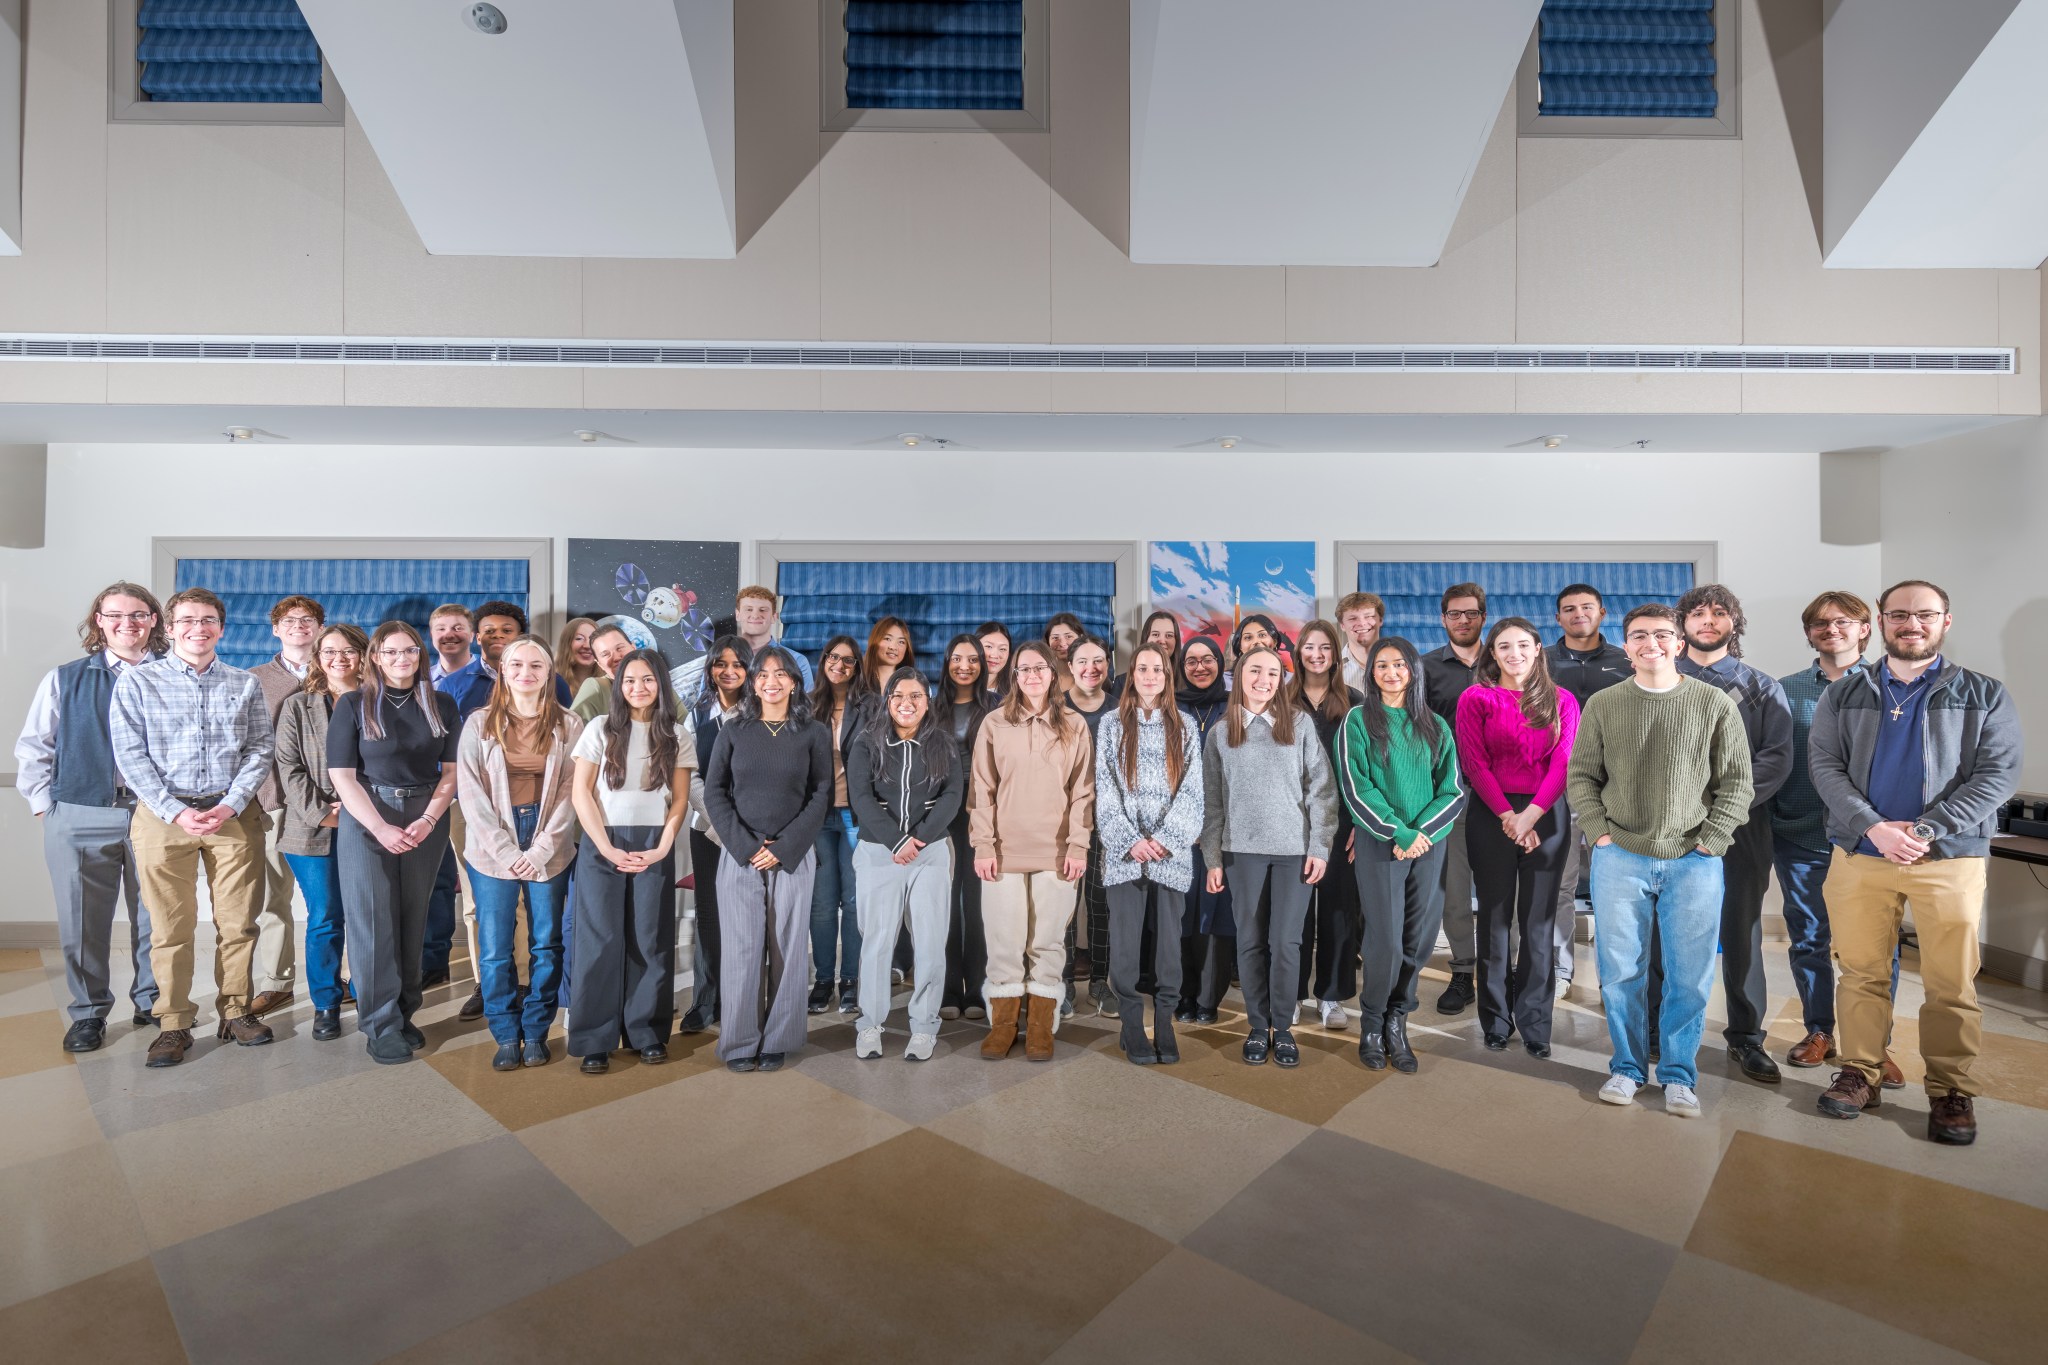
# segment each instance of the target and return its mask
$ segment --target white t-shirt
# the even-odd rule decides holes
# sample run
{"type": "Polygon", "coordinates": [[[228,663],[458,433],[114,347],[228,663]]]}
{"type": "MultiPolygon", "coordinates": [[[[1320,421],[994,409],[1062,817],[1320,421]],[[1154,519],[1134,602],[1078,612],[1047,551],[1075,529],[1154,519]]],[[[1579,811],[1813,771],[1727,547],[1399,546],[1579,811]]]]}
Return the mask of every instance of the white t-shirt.
{"type": "MultiPolygon", "coordinates": [[[[623,785],[619,788],[608,787],[604,772],[606,740],[606,720],[601,717],[587,725],[572,751],[572,758],[589,762],[598,768],[595,789],[607,826],[661,826],[667,822],[671,794],[665,785],[646,791],[644,784],[651,746],[649,722],[631,722],[623,785]]],[[[678,740],[677,765],[686,769],[695,767],[695,748],[677,726],[678,740]]]]}

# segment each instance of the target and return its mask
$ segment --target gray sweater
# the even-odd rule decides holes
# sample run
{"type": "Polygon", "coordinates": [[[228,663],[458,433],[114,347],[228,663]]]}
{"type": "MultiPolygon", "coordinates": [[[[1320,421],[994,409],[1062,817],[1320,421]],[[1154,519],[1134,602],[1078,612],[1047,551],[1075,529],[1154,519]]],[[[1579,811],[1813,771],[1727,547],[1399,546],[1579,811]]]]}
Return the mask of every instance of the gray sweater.
{"type": "Polygon", "coordinates": [[[1159,712],[1139,713],[1136,786],[1126,786],[1122,759],[1123,731],[1120,714],[1112,709],[1101,719],[1097,734],[1095,822],[1101,849],[1101,878],[1105,887],[1147,879],[1170,890],[1187,891],[1192,883],[1192,846],[1200,834],[1205,813],[1203,761],[1194,718],[1182,712],[1183,774],[1177,792],[1168,786],[1164,719],[1159,712]],[[1145,864],[1128,857],[1131,846],[1149,836],[1165,846],[1173,855],[1167,860],[1145,864]]]}
{"type": "Polygon", "coordinates": [[[1228,742],[1228,714],[1211,727],[1204,750],[1205,821],[1200,843],[1207,866],[1221,867],[1225,852],[1274,856],[1305,856],[1331,848],[1336,833],[1338,801],[1333,773],[1314,726],[1306,715],[1295,716],[1294,745],[1285,748],[1276,741],[1270,723],[1261,717],[1249,721],[1244,743],[1234,748],[1228,742]]]}

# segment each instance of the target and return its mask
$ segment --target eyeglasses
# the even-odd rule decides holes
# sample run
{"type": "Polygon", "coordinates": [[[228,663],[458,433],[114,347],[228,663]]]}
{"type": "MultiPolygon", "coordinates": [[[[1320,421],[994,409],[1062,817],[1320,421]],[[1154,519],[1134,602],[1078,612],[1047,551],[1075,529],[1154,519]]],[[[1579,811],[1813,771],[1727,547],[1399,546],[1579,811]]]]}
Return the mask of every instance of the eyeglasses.
{"type": "Polygon", "coordinates": [[[171,624],[173,629],[179,629],[189,627],[216,628],[222,624],[220,616],[210,616],[174,618],[171,624]]]}
{"type": "Polygon", "coordinates": [[[154,619],[155,613],[143,611],[125,613],[106,611],[101,611],[96,614],[100,620],[111,623],[126,623],[132,625],[143,625],[154,619]]]}
{"type": "Polygon", "coordinates": [[[1856,626],[1862,623],[1849,618],[1829,618],[1816,621],[1808,628],[1810,632],[1823,634],[1837,632],[1848,633],[1856,626]]]}
{"type": "Polygon", "coordinates": [[[322,662],[337,662],[359,658],[358,651],[351,648],[343,649],[322,649],[318,656],[322,662]]]}
{"type": "Polygon", "coordinates": [[[1021,667],[1014,670],[1017,677],[1031,677],[1048,676],[1053,671],[1048,667],[1041,664],[1036,664],[1028,666],[1021,667]]]}
{"type": "Polygon", "coordinates": [[[1634,631],[1627,634],[1626,639],[1627,643],[1638,644],[1654,641],[1659,644],[1669,645],[1678,639],[1678,633],[1670,630],[1660,630],[1656,631],[1634,631]]]}
{"type": "Polygon", "coordinates": [[[309,616],[303,615],[288,615],[279,619],[277,625],[305,629],[319,626],[320,622],[309,616]]]}
{"type": "Polygon", "coordinates": [[[1931,626],[1939,622],[1945,612],[1937,610],[1928,610],[1915,612],[1899,611],[1887,611],[1882,614],[1885,624],[1897,627],[1916,622],[1923,626],[1931,626]]]}
{"type": "Polygon", "coordinates": [[[377,657],[388,660],[397,660],[415,657],[422,653],[418,647],[403,647],[401,648],[384,648],[376,651],[377,657]]]}
{"type": "Polygon", "coordinates": [[[1484,610],[1447,610],[1442,613],[1442,618],[1446,621],[1474,621],[1483,620],[1485,616],[1484,610]]]}

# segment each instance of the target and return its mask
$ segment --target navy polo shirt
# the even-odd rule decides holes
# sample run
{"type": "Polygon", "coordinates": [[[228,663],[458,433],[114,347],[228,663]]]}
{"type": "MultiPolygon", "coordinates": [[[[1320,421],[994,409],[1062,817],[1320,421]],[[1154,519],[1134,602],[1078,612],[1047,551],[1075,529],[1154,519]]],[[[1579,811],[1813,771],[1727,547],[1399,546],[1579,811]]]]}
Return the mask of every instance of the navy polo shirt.
{"type": "MultiPolygon", "coordinates": [[[[1925,811],[1926,772],[1924,742],[1926,703],[1943,664],[1939,658],[1912,684],[1902,684],[1892,676],[1888,660],[1875,671],[1882,699],[1877,736],[1871,762],[1866,798],[1886,821],[1917,821],[1925,811]]],[[[1858,852],[1873,856],[1882,856],[1867,836],[1859,841],[1858,852]]]]}

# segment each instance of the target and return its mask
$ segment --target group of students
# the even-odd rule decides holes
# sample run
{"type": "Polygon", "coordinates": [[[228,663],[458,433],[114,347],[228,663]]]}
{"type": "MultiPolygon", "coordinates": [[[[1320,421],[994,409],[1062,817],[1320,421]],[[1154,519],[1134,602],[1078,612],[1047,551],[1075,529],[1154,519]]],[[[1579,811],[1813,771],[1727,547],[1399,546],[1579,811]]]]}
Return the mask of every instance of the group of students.
{"type": "Polygon", "coordinates": [[[1076,996],[1078,921],[1086,927],[1090,995],[1135,1065],[1178,1062],[1175,1023],[1212,1024],[1232,983],[1244,996],[1244,1062],[1297,1067],[1302,1003],[1339,1029],[1355,993],[1364,1067],[1418,1070],[1406,1024],[1441,927],[1452,941],[1447,1014],[1475,1000],[1485,1046],[1549,1057],[1554,980],[1569,977],[1575,868],[1588,867],[1612,1062],[1599,1098],[1626,1105],[1655,1069],[1669,1113],[1697,1116],[1696,1062],[1718,939],[1725,963],[1729,1055],[1753,1081],[1780,1077],[1764,1046],[1761,900],[1776,861],[1807,1030],[1790,1063],[1844,1062],[1820,1110],[1852,1119],[1896,1076],[1886,1052],[1903,904],[1912,903],[1928,997],[1919,1020],[1936,1141],[1973,1139],[1976,930],[1992,818],[2018,781],[2019,725],[2001,685],[1940,658],[1949,602],[1935,585],[1908,581],[1879,596],[1885,658],[1864,661],[1873,614],[1853,593],[1823,593],[1804,614],[1815,665],[1779,683],[1740,662],[1741,604],[1720,584],[1626,613],[1620,649],[1603,641],[1604,600],[1586,583],[1559,593],[1555,644],[1520,616],[1487,623],[1484,589],[1454,584],[1440,602],[1448,644],[1427,654],[1382,631],[1384,602],[1357,592],[1289,639],[1267,616],[1244,617],[1226,646],[1154,612],[1119,678],[1110,646],[1065,612],[1023,642],[995,621],[950,639],[927,675],[899,618],[827,642],[815,665],[774,640],[775,594],[743,588],[730,630],[681,670],[610,625],[572,620],[551,649],[513,603],[436,610],[428,644],[410,624],[327,625],[318,602],[288,597],[271,613],[280,653],[251,674],[216,658],[226,609],[204,588],[157,602],[130,582],[102,591],[81,629],[87,653],[46,678],[18,746],[24,795],[43,818],[74,1002],[67,1050],[101,1045],[115,892],[127,881],[138,1021],[160,1026],[146,1064],[177,1065],[192,1044],[191,955],[201,865],[216,921],[219,1036],[245,1046],[271,1041],[251,971],[278,859],[304,894],[314,1038],[334,1040],[350,994],[372,1058],[398,1064],[417,1051],[429,923],[452,861],[469,886],[479,990],[462,1014],[487,1018],[501,1070],[549,1063],[548,1033],[566,1003],[568,1053],[597,1074],[621,1047],[661,1063],[675,1020],[677,842],[684,833],[697,900],[695,987],[681,1032],[719,1025],[718,1055],[733,1071],[774,1071],[805,1042],[807,1013],[857,1011],[855,1055],[878,1058],[897,974],[909,979],[907,1060],[929,1059],[943,1018],[986,1019],[981,1055],[1045,1061],[1076,996]],[[1844,1001],[1837,1045],[1830,933],[1844,1001]]]}

